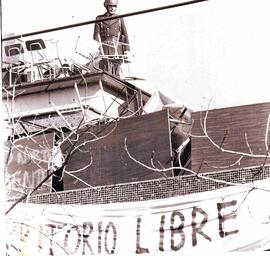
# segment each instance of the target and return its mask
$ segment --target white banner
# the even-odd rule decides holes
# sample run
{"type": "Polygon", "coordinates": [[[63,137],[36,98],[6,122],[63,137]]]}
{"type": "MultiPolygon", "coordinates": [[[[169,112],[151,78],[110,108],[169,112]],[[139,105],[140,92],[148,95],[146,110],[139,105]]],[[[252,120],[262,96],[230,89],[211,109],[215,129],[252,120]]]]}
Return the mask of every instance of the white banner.
{"type": "Polygon", "coordinates": [[[270,179],[266,179],[246,187],[230,187],[208,192],[175,197],[165,199],[139,202],[96,205],[51,205],[19,204],[6,216],[6,238],[7,255],[58,255],[123,255],[127,256],[139,254],[146,255],[189,255],[197,252],[201,254],[206,251],[208,256],[213,252],[261,251],[270,249],[270,189],[270,179]],[[254,185],[261,189],[250,189],[254,185]]]}

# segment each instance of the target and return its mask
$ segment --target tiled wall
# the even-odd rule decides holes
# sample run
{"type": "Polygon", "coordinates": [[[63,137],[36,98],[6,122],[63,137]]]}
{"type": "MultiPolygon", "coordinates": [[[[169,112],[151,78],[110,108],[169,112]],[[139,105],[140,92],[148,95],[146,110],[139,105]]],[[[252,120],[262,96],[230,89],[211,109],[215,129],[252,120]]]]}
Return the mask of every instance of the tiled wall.
{"type": "MultiPolygon", "coordinates": [[[[33,203],[54,204],[100,204],[120,202],[142,201],[146,200],[166,198],[176,196],[213,190],[224,187],[229,185],[223,183],[203,178],[197,177],[194,175],[173,177],[156,180],[107,186],[69,191],[32,196],[29,202],[33,203]]],[[[217,173],[205,174],[205,176],[213,179],[242,184],[270,177],[270,166],[262,168],[261,167],[241,169],[230,171],[226,171],[217,173]]]]}

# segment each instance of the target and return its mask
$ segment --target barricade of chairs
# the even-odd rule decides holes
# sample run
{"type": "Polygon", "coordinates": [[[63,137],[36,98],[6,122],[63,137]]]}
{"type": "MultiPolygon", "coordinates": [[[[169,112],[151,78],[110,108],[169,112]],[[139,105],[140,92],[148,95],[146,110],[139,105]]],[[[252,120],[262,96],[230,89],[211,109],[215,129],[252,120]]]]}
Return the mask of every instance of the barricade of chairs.
{"type": "Polygon", "coordinates": [[[9,44],[4,46],[4,52],[2,69],[3,73],[2,82],[3,80],[3,85],[9,85],[18,84],[26,82],[33,82],[38,80],[49,79],[54,79],[59,76],[62,64],[58,54],[57,41],[51,40],[47,40],[46,42],[42,39],[35,39],[31,40],[28,40],[24,42],[18,39],[16,43],[9,44]],[[46,43],[53,44],[56,52],[53,56],[49,56],[46,43]],[[26,57],[27,54],[28,60],[26,57]]]}
{"type": "Polygon", "coordinates": [[[72,59],[63,64],[59,56],[57,41],[53,40],[44,40],[40,38],[23,41],[19,39],[14,43],[6,45],[3,48],[4,52],[2,70],[2,76],[3,86],[25,83],[31,83],[39,80],[50,79],[55,79],[59,77],[63,77],[75,75],[82,75],[89,72],[95,72],[104,70],[114,75],[119,76],[119,71],[115,72],[110,71],[116,66],[119,66],[124,63],[128,63],[128,57],[124,54],[107,54],[100,50],[107,46],[101,46],[95,51],[79,47],[79,36],[78,38],[72,59]],[[47,43],[54,45],[54,55],[49,56],[47,43]]]}

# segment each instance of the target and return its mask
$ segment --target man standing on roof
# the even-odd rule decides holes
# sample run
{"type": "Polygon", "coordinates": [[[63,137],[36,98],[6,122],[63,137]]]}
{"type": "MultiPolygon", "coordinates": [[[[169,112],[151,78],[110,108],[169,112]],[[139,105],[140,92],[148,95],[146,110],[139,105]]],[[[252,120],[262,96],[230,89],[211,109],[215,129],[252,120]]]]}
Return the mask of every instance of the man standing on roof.
{"type": "MultiPolygon", "coordinates": [[[[128,36],[126,26],[123,18],[118,18],[114,19],[111,19],[95,23],[94,32],[93,36],[95,40],[101,44],[100,50],[103,57],[100,63],[100,68],[114,75],[119,76],[121,62],[122,64],[125,59],[125,56],[127,56],[130,49],[128,36]]],[[[118,0],[105,0],[104,5],[107,10],[105,14],[97,16],[96,20],[112,17],[116,15],[116,11],[118,3],[118,0]]]]}

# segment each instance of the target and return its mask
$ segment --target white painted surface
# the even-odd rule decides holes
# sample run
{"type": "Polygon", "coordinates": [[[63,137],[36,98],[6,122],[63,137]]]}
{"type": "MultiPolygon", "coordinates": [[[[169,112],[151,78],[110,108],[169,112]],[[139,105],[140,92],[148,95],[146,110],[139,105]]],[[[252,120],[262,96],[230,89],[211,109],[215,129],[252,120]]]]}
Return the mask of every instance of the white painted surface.
{"type": "MultiPolygon", "coordinates": [[[[46,113],[55,111],[54,107],[49,103],[52,102],[55,107],[60,111],[66,109],[71,108],[80,107],[79,100],[74,87],[66,88],[48,91],[38,92],[40,93],[28,94],[22,95],[15,98],[14,111],[12,115],[14,117],[19,117],[32,115],[46,113]]],[[[102,113],[104,113],[113,101],[115,96],[109,93],[104,90],[103,92],[98,84],[85,87],[84,85],[79,87],[79,91],[82,103],[89,106],[102,113]]],[[[112,117],[118,117],[118,111],[119,103],[123,103],[123,100],[119,99],[117,101],[118,103],[114,102],[108,110],[106,114],[112,117]]],[[[11,107],[12,102],[13,101],[9,100],[9,109],[13,109],[11,107]]],[[[2,101],[5,105],[6,100],[2,101]]]]}

